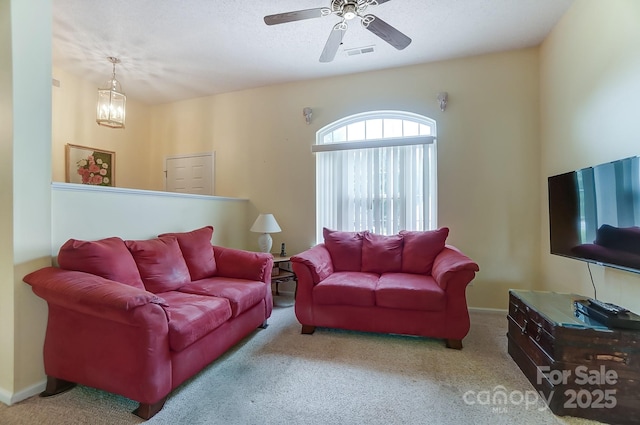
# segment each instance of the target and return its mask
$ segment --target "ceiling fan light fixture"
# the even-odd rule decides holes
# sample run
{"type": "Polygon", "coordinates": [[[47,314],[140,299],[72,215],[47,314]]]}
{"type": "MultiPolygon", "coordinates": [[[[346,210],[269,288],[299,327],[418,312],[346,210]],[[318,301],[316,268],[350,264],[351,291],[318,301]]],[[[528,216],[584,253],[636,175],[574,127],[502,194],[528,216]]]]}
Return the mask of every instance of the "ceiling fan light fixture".
{"type": "Polygon", "coordinates": [[[125,128],[126,106],[126,96],[122,89],[120,84],[115,75],[115,68],[116,64],[121,62],[117,57],[108,57],[107,59],[111,62],[113,66],[111,79],[106,82],[104,86],[98,89],[97,110],[96,121],[98,125],[106,126],[112,128],[125,128]]]}
{"type": "Polygon", "coordinates": [[[356,6],[353,4],[349,3],[344,6],[344,7],[342,11],[342,17],[347,20],[351,20],[358,16],[356,6]]]}

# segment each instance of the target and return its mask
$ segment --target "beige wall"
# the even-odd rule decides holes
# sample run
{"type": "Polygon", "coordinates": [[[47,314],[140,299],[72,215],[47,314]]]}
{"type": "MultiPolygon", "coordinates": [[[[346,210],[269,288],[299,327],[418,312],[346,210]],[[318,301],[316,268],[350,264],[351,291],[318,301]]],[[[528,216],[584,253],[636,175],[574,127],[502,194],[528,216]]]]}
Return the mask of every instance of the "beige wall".
{"type": "Polygon", "coordinates": [[[46,320],[46,309],[43,302],[21,281],[26,272],[51,264],[50,249],[51,221],[50,211],[51,103],[51,0],[0,0],[0,85],[2,89],[0,99],[0,111],[3,118],[0,133],[1,164],[0,195],[0,228],[2,236],[0,244],[0,358],[0,401],[9,403],[30,392],[29,387],[42,380],[42,342],[46,320]]]}
{"type": "MultiPolygon", "coordinates": [[[[52,167],[54,181],[64,181],[64,146],[67,142],[117,151],[117,187],[164,190],[164,161],[167,156],[216,151],[216,195],[250,199],[249,214],[255,216],[259,212],[273,212],[284,231],[273,235],[275,247],[285,241],[289,253],[299,252],[315,244],[315,159],[310,149],[318,129],[348,115],[371,110],[405,110],[435,118],[438,128],[439,225],[451,227],[450,241],[479,263],[482,270],[468,291],[470,304],[476,307],[505,308],[508,288],[528,288],[537,286],[539,253],[539,124],[538,49],[516,51],[382,71],[278,85],[148,107],[128,99],[127,128],[123,131],[96,126],[94,119],[95,86],[61,70],[54,68],[54,76],[61,84],[53,89],[54,122],[52,167]],[[448,110],[441,112],[435,97],[439,91],[448,91],[450,98],[448,110]],[[313,108],[313,121],[308,126],[301,114],[305,105],[313,108]]],[[[247,248],[257,250],[257,235],[249,235],[247,248]]]]}
{"type": "MultiPolygon", "coordinates": [[[[577,0],[541,47],[541,177],[538,184],[542,199],[540,214],[542,218],[541,235],[541,266],[544,287],[549,290],[573,292],[594,296],[586,263],[549,255],[546,178],[551,175],[626,157],[640,155],[640,3],[636,0],[614,0],[605,2],[597,0],[577,0]]],[[[640,313],[640,275],[597,266],[591,266],[599,298],[623,305],[640,313]]]]}
{"type": "MultiPolygon", "coordinates": [[[[151,142],[149,135],[149,107],[132,99],[127,99],[126,129],[115,129],[97,125],[95,120],[96,116],[97,86],[55,67],[52,77],[60,82],[60,86],[52,89],[53,126],[52,131],[52,181],[65,182],[65,144],[73,144],[97,148],[116,152],[116,186],[128,188],[150,189],[149,177],[151,164],[149,155],[146,153],[151,142]]],[[[111,66],[105,58],[105,81],[110,77],[111,66]]]]}
{"type": "Polygon", "coordinates": [[[12,93],[12,64],[11,43],[12,39],[10,14],[11,6],[11,0],[0,0],[0,59],[0,93],[4,94],[0,98],[0,232],[3,236],[0,240],[0,401],[8,400],[11,396],[14,379],[14,339],[15,333],[13,267],[13,126],[13,97],[7,94],[12,93]]]}
{"type": "MultiPolygon", "coordinates": [[[[285,241],[291,254],[315,244],[315,159],[310,149],[318,129],[345,116],[369,110],[405,110],[435,118],[438,128],[439,225],[451,227],[450,240],[480,264],[481,271],[468,293],[472,306],[506,308],[508,287],[528,288],[536,285],[539,253],[539,163],[538,52],[536,48],[375,72],[264,87],[153,107],[151,114],[152,162],[157,165],[167,155],[214,150],[216,154],[216,191],[218,195],[248,198],[258,211],[274,213],[284,232],[273,235],[275,247],[285,241]],[[440,111],[435,97],[439,91],[449,91],[450,101],[446,112],[440,111]],[[304,106],[313,108],[313,122],[308,126],[301,114],[304,106]]],[[[152,189],[161,189],[163,184],[161,173],[153,173],[152,189]]]]}

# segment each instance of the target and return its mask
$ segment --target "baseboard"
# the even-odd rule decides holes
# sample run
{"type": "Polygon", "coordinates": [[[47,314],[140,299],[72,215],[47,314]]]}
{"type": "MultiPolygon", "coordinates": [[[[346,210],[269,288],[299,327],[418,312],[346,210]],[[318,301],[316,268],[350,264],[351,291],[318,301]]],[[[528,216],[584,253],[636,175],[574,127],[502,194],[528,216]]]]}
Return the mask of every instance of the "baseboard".
{"type": "Polygon", "coordinates": [[[504,309],[486,308],[473,307],[469,307],[468,310],[471,311],[476,312],[495,313],[508,314],[508,310],[504,309]]]}
{"type": "Polygon", "coordinates": [[[4,389],[5,388],[0,388],[0,402],[7,405],[11,405],[10,401],[11,399],[11,393],[4,389]]]}
{"type": "Polygon", "coordinates": [[[12,393],[4,388],[0,388],[0,402],[10,406],[11,405],[24,400],[40,393],[45,390],[46,386],[46,379],[42,381],[15,393],[12,393]]]}
{"type": "MultiPolygon", "coordinates": [[[[508,310],[504,309],[490,308],[472,307],[468,307],[468,310],[473,312],[484,313],[498,313],[507,315],[508,314],[508,310]]],[[[292,297],[296,296],[294,291],[290,291],[282,290],[280,288],[279,293],[283,296],[288,296],[292,297]]]]}

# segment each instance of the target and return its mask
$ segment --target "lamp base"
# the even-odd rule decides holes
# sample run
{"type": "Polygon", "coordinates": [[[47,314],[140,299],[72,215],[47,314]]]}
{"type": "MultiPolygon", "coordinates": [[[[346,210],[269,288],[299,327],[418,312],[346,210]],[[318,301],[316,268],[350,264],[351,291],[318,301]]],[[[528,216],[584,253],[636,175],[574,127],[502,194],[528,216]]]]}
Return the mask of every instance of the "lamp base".
{"type": "Polygon", "coordinates": [[[261,252],[269,253],[271,251],[272,245],[272,239],[269,233],[264,233],[259,236],[258,241],[258,245],[261,252]]]}

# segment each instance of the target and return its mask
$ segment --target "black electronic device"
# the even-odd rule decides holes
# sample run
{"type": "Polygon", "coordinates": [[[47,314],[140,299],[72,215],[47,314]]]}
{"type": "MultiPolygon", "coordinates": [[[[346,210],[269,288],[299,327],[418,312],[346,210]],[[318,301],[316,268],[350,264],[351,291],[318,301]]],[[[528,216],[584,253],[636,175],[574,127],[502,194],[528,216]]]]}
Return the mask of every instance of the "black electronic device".
{"type": "Polygon", "coordinates": [[[590,306],[605,313],[609,315],[618,315],[622,313],[626,313],[630,310],[611,303],[608,303],[594,299],[590,298],[586,300],[589,302],[590,306]]]}
{"type": "Polygon", "coordinates": [[[610,328],[640,330],[640,316],[621,307],[608,303],[604,303],[596,300],[588,299],[582,300],[575,300],[574,303],[576,311],[576,316],[584,315],[610,328]]]}
{"type": "Polygon", "coordinates": [[[640,157],[636,156],[548,177],[550,240],[550,253],[638,273],[640,273],[640,194],[640,157]]]}

